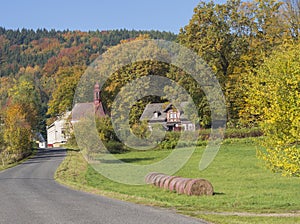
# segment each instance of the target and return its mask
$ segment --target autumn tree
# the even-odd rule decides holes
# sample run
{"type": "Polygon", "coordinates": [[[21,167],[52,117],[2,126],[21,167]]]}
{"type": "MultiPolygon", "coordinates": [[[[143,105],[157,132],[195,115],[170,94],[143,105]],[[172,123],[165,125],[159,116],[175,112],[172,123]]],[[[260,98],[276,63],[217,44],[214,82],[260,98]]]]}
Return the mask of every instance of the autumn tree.
{"type": "Polygon", "coordinates": [[[255,0],[246,2],[231,0],[223,4],[216,4],[213,2],[200,2],[193,12],[195,12],[189,24],[180,30],[179,39],[180,43],[196,51],[212,68],[219,80],[225,94],[227,103],[228,119],[233,124],[238,124],[240,116],[240,110],[243,110],[244,104],[243,98],[245,94],[243,85],[248,73],[252,71],[263,63],[264,58],[269,55],[275,47],[281,45],[283,41],[287,41],[291,39],[290,28],[284,21],[282,14],[282,7],[284,3],[273,0],[255,0]]]}
{"type": "Polygon", "coordinates": [[[19,160],[30,153],[32,146],[32,134],[31,127],[30,123],[26,121],[27,113],[26,109],[20,104],[16,103],[8,106],[5,114],[4,123],[3,140],[6,147],[1,154],[2,159],[2,163],[9,162],[14,162],[19,160]]]}
{"type": "Polygon", "coordinates": [[[71,110],[73,105],[73,99],[77,85],[80,79],[80,78],[84,72],[85,67],[79,66],[72,66],[74,67],[69,67],[60,69],[57,73],[56,87],[48,104],[48,112],[47,112],[51,117],[55,117],[64,113],[71,110]]]}
{"type": "MultiPolygon", "coordinates": [[[[0,108],[6,107],[5,106],[7,102],[8,96],[8,91],[13,85],[13,79],[9,77],[1,77],[0,80],[0,108]]],[[[1,113],[2,109],[1,111],[0,109],[0,115],[1,113]]]]}
{"type": "Polygon", "coordinates": [[[26,122],[28,122],[33,129],[37,131],[39,128],[38,126],[42,119],[40,115],[41,103],[42,105],[41,100],[38,88],[35,84],[33,79],[31,77],[25,76],[21,76],[8,91],[8,96],[12,104],[19,104],[24,109],[26,122]]]}
{"type": "Polygon", "coordinates": [[[205,60],[215,73],[224,91],[225,89],[225,85],[229,75],[233,73],[233,70],[240,57],[243,52],[244,48],[242,40],[238,36],[239,30],[234,27],[236,21],[239,19],[238,10],[240,2],[238,1],[229,1],[225,4],[216,4],[213,2],[206,2],[202,1],[194,10],[194,14],[189,24],[180,30],[179,39],[180,43],[194,50],[199,56],[205,60]]]}
{"type": "Polygon", "coordinates": [[[3,123],[2,119],[4,118],[1,118],[0,133],[0,157],[2,161],[2,165],[6,164],[5,163],[3,156],[3,151],[5,150],[6,146],[4,139],[4,130],[3,123]]]}
{"type": "Polygon", "coordinates": [[[32,147],[32,135],[36,132],[40,131],[43,127],[41,123],[42,119],[40,110],[41,106],[41,101],[38,87],[35,85],[34,78],[27,74],[22,74],[19,79],[11,83],[11,87],[7,89],[7,96],[8,100],[6,101],[4,109],[1,114],[1,125],[3,136],[3,140],[1,143],[5,146],[1,154],[2,162],[13,162],[21,159],[29,153],[32,147]]]}
{"type": "Polygon", "coordinates": [[[300,0],[284,0],[284,3],[283,8],[284,6],[283,12],[283,16],[286,23],[289,28],[291,38],[292,36],[293,38],[294,39],[299,40],[300,36],[300,0]]]}
{"type": "Polygon", "coordinates": [[[300,152],[299,148],[300,138],[300,62],[299,54],[300,44],[294,45],[282,46],[275,51],[255,73],[250,74],[250,84],[247,90],[246,107],[250,115],[254,117],[258,121],[259,125],[264,133],[265,137],[262,142],[262,146],[266,147],[266,152],[259,151],[259,156],[265,160],[269,168],[275,171],[283,173],[285,175],[291,175],[300,176],[300,152]]]}

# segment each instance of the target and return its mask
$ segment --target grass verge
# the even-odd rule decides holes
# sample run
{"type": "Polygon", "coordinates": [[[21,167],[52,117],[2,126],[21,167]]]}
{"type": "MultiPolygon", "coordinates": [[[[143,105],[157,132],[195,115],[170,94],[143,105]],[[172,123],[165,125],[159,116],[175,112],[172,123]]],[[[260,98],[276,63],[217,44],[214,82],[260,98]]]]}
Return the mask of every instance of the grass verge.
{"type": "MultiPolygon", "coordinates": [[[[130,186],[113,182],[96,172],[85,160],[78,151],[68,151],[68,155],[58,169],[55,175],[56,180],[73,188],[132,202],[163,207],[176,210],[177,212],[197,217],[216,223],[295,223],[300,222],[299,212],[300,210],[300,178],[285,177],[272,173],[264,168],[260,161],[256,157],[256,149],[252,141],[247,140],[243,141],[231,141],[223,144],[217,156],[211,165],[205,170],[200,172],[198,166],[204,147],[198,147],[188,162],[176,175],[195,178],[204,178],[209,180],[213,184],[216,194],[211,197],[207,196],[201,197],[181,195],[154,187],[149,185],[139,186],[130,186]],[[260,216],[261,213],[267,214],[282,213],[290,213],[292,217],[270,216],[260,216]],[[235,212],[245,213],[248,216],[237,215],[235,212]]],[[[126,153],[117,155],[118,159],[137,164],[149,164],[166,157],[172,151],[168,150],[140,151],[126,153]]]]}
{"type": "Polygon", "coordinates": [[[0,165],[0,171],[2,171],[6,169],[11,168],[20,164],[26,161],[36,155],[37,151],[37,149],[35,149],[31,152],[32,153],[23,159],[17,162],[12,163],[2,166],[4,165],[0,165]]]}

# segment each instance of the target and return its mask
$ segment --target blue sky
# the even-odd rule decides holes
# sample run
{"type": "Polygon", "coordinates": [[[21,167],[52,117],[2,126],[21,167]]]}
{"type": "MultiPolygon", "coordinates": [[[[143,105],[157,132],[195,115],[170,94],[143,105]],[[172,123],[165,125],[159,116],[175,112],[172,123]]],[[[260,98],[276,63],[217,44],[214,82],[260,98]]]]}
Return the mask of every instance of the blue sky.
{"type": "MultiPolygon", "coordinates": [[[[0,7],[0,26],[13,29],[22,28],[33,28],[31,29],[43,28],[61,30],[65,29],[86,31],[99,29],[100,30],[121,29],[121,28],[141,30],[151,30],[170,31],[175,33],[179,32],[180,27],[187,25],[193,14],[193,10],[201,0],[122,0],[83,0],[85,1],[71,0],[2,0],[0,7]]],[[[225,2],[224,0],[220,0],[216,2],[225,2]]]]}

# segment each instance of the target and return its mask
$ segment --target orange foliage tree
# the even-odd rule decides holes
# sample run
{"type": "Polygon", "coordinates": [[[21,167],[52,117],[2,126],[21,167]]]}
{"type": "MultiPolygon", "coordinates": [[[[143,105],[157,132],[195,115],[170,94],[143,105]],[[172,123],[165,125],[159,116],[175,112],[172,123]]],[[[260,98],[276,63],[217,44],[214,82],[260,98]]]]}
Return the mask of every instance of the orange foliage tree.
{"type": "Polygon", "coordinates": [[[26,120],[26,113],[25,108],[23,108],[21,104],[12,104],[7,107],[4,120],[4,127],[3,139],[6,146],[5,150],[2,153],[2,163],[8,162],[12,162],[20,160],[30,152],[32,145],[32,140],[31,142],[32,137],[31,128],[30,124],[26,120]]]}

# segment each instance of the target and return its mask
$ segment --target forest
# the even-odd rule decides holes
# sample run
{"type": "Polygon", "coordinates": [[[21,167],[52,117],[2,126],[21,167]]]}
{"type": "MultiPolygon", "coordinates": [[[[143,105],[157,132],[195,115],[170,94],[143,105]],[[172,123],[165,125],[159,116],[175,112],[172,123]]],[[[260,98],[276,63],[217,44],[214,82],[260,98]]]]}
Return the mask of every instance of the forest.
{"type": "MultiPolygon", "coordinates": [[[[202,1],[195,7],[194,14],[187,25],[181,28],[178,35],[169,32],[122,30],[100,31],[60,31],[43,29],[33,30],[24,29],[14,30],[0,28],[0,104],[1,108],[0,145],[2,163],[16,161],[24,157],[31,149],[34,133],[40,132],[45,136],[45,127],[58,117],[72,108],[76,85],[89,64],[111,47],[120,45],[125,42],[146,39],[162,39],[176,42],[193,50],[209,65],[218,79],[226,99],[227,117],[227,128],[247,128],[260,127],[265,137],[264,146],[268,151],[260,155],[271,169],[290,175],[300,175],[299,153],[300,131],[300,59],[299,55],[300,45],[299,39],[300,29],[300,2],[296,0],[277,1],[273,0],[251,0],[247,1],[229,0],[224,4],[202,1]]],[[[180,69],[163,63],[145,61],[121,68],[105,86],[103,93],[105,106],[110,110],[111,102],[108,96],[115,96],[123,85],[137,77],[132,74],[143,76],[158,74],[174,80],[188,90],[197,106],[200,126],[205,128],[210,127],[210,113],[205,96],[199,86],[180,69]]],[[[138,118],[143,107],[150,102],[163,100],[149,97],[138,102],[132,113],[131,125],[138,129],[139,123],[138,118]]]]}

